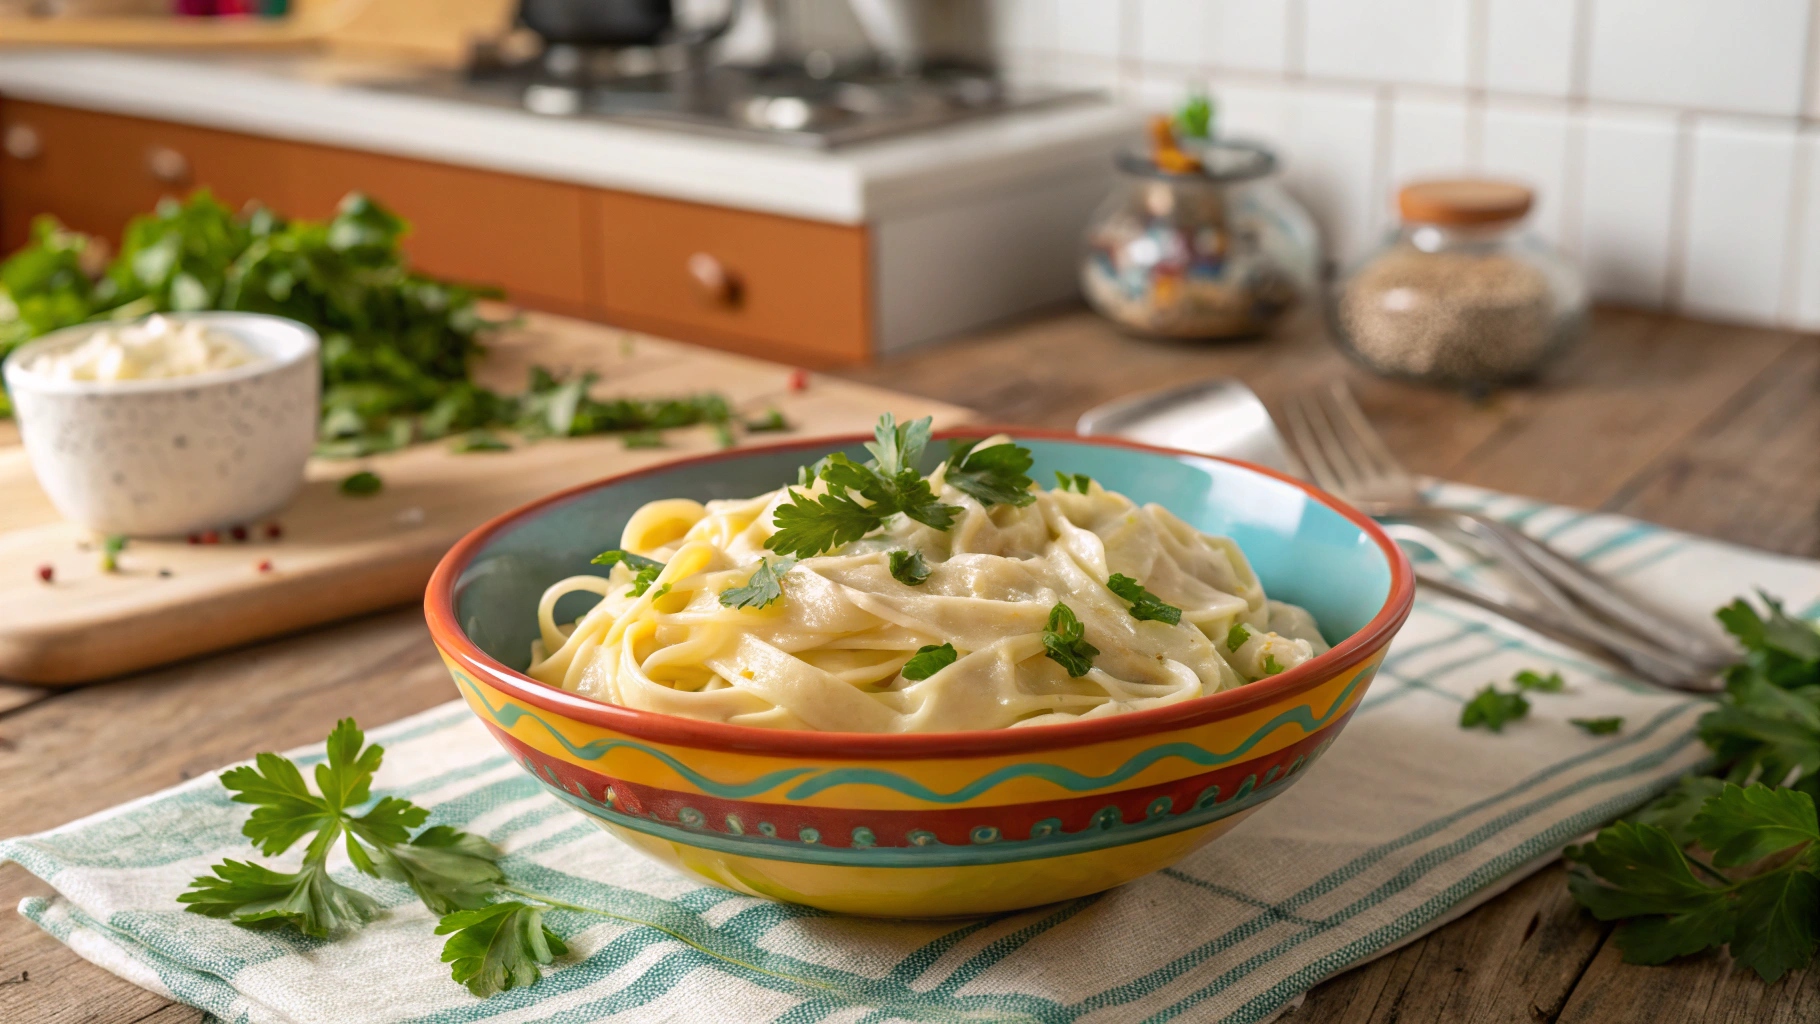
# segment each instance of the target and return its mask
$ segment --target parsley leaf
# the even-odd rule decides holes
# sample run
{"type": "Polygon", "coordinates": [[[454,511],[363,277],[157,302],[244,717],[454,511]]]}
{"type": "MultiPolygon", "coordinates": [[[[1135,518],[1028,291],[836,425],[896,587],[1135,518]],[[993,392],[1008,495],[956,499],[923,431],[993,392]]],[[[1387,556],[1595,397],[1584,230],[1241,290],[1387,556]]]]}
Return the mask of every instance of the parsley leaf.
{"type": "Polygon", "coordinates": [[[1464,705],[1460,719],[1460,727],[1467,728],[1482,726],[1496,732],[1501,732],[1505,724],[1526,716],[1530,709],[1529,702],[1518,692],[1505,693],[1488,684],[1464,705]]]}
{"type": "Polygon", "coordinates": [[[1717,778],[1690,775],[1682,777],[1674,787],[1640,810],[1628,816],[1627,820],[1654,825],[1669,833],[1678,846],[1687,846],[1694,842],[1691,826],[1692,819],[1707,799],[1721,792],[1724,783],[1717,778]]]}
{"type": "Polygon", "coordinates": [[[1086,675],[1092,668],[1092,659],[1101,652],[1084,638],[1084,626],[1065,603],[1057,603],[1051,610],[1042,639],[1046,656],[1061,665],[1070,677],[1077,678],[1086,675]]]}
{"type": "Polygon", "coordinates": [[[1225,640],[1225,644],[1229,652],[1235,652],[1247,642],[1248,642],[1252,635],[1250,628],[1243,623],[1235,623],[1229,631],[1225,640]]]}
{"type": "Polygon", "coordinates": [[[1115,572],[1109,579],[1107,585],[1117,596],[1131,603],[1130,613],[1135,619],[1160,621],[1172,625],[1180,624],[1181,609],[1163,602],[1134,579],[1115,572]]]}
{"type": "Polygon", "coordinates": [[[764,545],[782,555],[809,557],[833,550],[862,537],[883,525],[883,516],[858,502],[848,494],[831,492],[818,497],[792,492],[791,500],[776,507],[773,520],[777,530],[764,545]]]}
{"type": "Polygon", "coordinates": [[[746,585],[725,590],[720,593],[719,600],[723,606],[739,609],[749,608],[762,609],[782,597],[781,579],[795,564],[796,560],[792,558],[781,558],[774,562],[769,559],[761,559],[758,568],[751,574],[746,585]]]}
{"type": "Polygon", "coordinates": [[[876,471],[884,478],[894,478],[904,471],[914,471],[930,439],[932,418],[926,417],[901,425],[897,424],[893,415],[888,412],[882,415],[875,427],[875,441],[866,443],[865,448],[874,455],[876,471]]]}
{"type": "Polygon", "coordinates": [[[1092,478],[1085,474],[1067,474],[1056,470],[1057,490],[1066,491],[1073,490],[1083,494],[1089,493],[1092,482],[1092,478]]]}
{"type": "Polygon", "coordinates": [[[1512,681],[1521,690],[1555,693],[1564,692],[1565,684],[1563,677],[1557,672],[1551,672],[1545,676],[1533,670],[1525,669],[1516,673],[1512,681]]]}
{"type": "Polygon", "coordinates": [[[792,429],[790,424],[779,409],[771,408],[758,418],[745,421],[743,425],[748,432],[758,433],[763,432],[783,432],[792,429]]]}
{"type": "Polygon", "coordinates": [[[627,591],[627,596],[637,597],[645,595],[665,567],[665,563],[617,549],[603,552],[592,559],[591,564],[610,566],[623,563],[633,572],[632,588],[627,591]]]}
{"type": "Polygon", "coordinates": [[[497,435],[485,429],[474,429],[458,436],[449,445],[452,452],[459,453],[499,452],[512,450],[512,446],[497,435]]]}
{"type": "Polygon", "coordinates": [[[449,935],[440,959],[451,964],[451,977],[482,999],[513,988],[532,985],[541,979],[540,965],[547,965],[568,952],[563,940],[543,925],[543,909],[518,901],[508,901],[444,915],[434,933],[449,935]]]}
{"type": "Polygon", "coordinates": [[[920,551],[899,549],[889,552],[889,567],[891,575],[899,582],[909,586],[916,586],[926,582],[931,572],[920,551]]]}
{"type": "Polygon", "coordinates": [[[904,678],[913,681],[920,681],[930,677],[957,660],[959,654],[950,642],[939,645],[930,645],[919,648],[915,655],[902,667],[901,672],[904,678]]]}
{"type": "Polygon", "coordinates": [[[1619,715],[1609,717],[1581,718],[1569,718],[1570,723],[1578,727],[1590,735],[1598,736],[1615,734],[1622,729],[1625,719],[1619,715]]]}
{"type": "Polygon", "coordinates": [[[379,493],[383,488],[383,481],[375,472],[362,470],[345,477],[338,486],[341,493],[353,496],[369,496],[379,493]]]}
{"type": "Polygon", "coordinates": [[[189,912],[227,920],[244,927],[264,929],[290,924],[311,937],[323,938],[355,928],[377,917],[381,905],[366,894],[337,883],[330,876],[324,859],[307,860],[297,873],[281,873],[253,863],[229,860],[213,867],[214,875],[194,878],[189,889],[176,898],[189,912]]]}
{"type": "Polygon", "coordinates": [[[1030,489],[1035,482],[1026,474],[1034,462],[1029,449],[1008,442],[976,449],[977,441],[953,441],[944,480],[987,506],[1002,504],[1023,507],[1035,502],[1035,495],[1030,489]]]}
{"type": "Polygon", "coordinates": [[[1266,653],[1261,666],[1265,677],[1281,673],[1286,670],[1277,660],[1274,655],[1270,653],[1266,653]]]}
{"type": "Polygon", "coordinates": [[[862,466],[840,453],[830,454],[808,469],[799,470],[799,486],[805,486],[818,476],[828,484],[828,491],[818,498],[792,491],[789,501],[776,507],[772,518],[777,530],[765,543],[770,550],[809,558],[859,539],[882,526],[888,517],[899,513],[939,531],[951,528],[960,508],[939,503],[927,481],[914,466],[929,441],[929,417],[899,427],[890,414],[883,415],[875,430],[876,440],[865,445],[876,458],[862,466]]]}
{"type": "Polygon", "coordinates": [[[662,566],[645,566],[638,569],[634,576],[632,587],[627,592],[627,596],[636,597],[643,596],[650,588],[662,571],[662,566]]]}
{"type": "Polygon", "coordinates": [[[1569,876],[1570,893],[1598,919],[1626,921],[1613,935],[1627,963],[1656,964],[1730,941],[1736,922],[1725,895],[1696,878],[1683,851],[1664,830],[1647,824],[1619,822],[1601,831],[1592,843],[1567,848],[1564,856],[1589,870],[1569,876]],[[1598,879],[1621,881],[1621,885],[1603,885],[1598,879]]]}
{"type": "Polygon", "coordinates": [[[1720,867],[1731,867],[1753,862],[1799,844],[1820,840],[1820,831],[1813,798],[1803,792],[1754,785],[1747,789],[1726,783],[1718,794],[1707,799],[1691,821],[1690,828],[1696,842],[1713,853],[1713,863],[1720,867]]]}
{"type": "Polygon", "coordinates": [[[661,571],[665,564],[655,560],[618,549],[614,549],[600,553],[591,560],[591,564],[609,566],[623,562],[631,569],[656,568],[661,571]]]}
{"type": "Polygon", "coordinates": [[[381,876],[406,883],[433,913],[446,914],[458,909],[472,909],[485,905],[489,896],[506,877],[496,863],[499,851],[483,838],[444,825],[427,828],[408,843],[394,843],[381,846],[375,872],[381,876]]]}
{"type": "Polygon", "coordinates": [[[1689,828],[1695,840],[1713,852],[1716,865],[1735,867],[1793,851],[1802,851],[1754,874],[1734,879],[1686,855],[1676,837],[1657,825],[1622,821],[1601,831],[1592,843],[1567,849],[1566,855],[1585,869],[1570,878],[1571,893],[1599,919],[1625,921],[1613,936],[1629,962],[1657,963],[1714,946],[1729,944],[1734,960],[1755,970],[1767,983],[1810,962],[1816,947],[1816,925],[1820,918],[1820,862],[1813,854],[1820,839],[1813,798],[1803,792],[1755,784],[1746,789],[1728,785],[1702,803],[1689,828]],[[1695,866],[1708,878],[1695,876],[1695,866]]]}

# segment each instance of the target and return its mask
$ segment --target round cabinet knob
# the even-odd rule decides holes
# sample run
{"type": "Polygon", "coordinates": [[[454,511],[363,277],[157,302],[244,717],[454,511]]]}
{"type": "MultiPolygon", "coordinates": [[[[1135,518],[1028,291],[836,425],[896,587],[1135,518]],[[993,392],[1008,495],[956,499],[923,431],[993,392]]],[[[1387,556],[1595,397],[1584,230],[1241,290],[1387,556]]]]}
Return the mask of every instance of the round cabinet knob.
{"type": "Polygon", "coordinates": [[[24,123],[15,123],[6,127],[3,136],[0,136],[0,145],[10,157],[24,161],[36,159],[42,152],[43,145],[41,135],[35,127],[24,123]]]}
{"type": "Polygon", "coordinates": [[[712,255],[699,252],[690,256],[687,262],[687,270],[698,290],[708,301],[715,305],[729,308],[738,306],[742,298],[742,285],[737,274],[712,255]]]}
{"type": "Polygon", "coordinates": [[[162,183],[173,185],[183,185],[189,183],[191,176],[191,170],[189,162],[183,154],[175,149],[165,146],[152,146],[147,150],[146,157],[147,170],[153,178],[162,183]]]}

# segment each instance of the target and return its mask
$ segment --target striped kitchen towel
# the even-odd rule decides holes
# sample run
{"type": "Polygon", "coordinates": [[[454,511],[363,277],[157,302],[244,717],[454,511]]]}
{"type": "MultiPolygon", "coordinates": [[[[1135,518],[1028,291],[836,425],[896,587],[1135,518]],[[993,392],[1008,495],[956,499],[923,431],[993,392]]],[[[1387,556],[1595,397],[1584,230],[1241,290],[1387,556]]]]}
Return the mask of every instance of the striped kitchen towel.
{"type": "MultiPolygon", "coordinates": [[[[1347,731],[1303,780],[1218,841],[1174,867],[1105,894],[991,919],[906,923],[844,918],[706,887],[646,861],[543,792],[457,702],[371,732],[388,750],[377,788],[433,808],[432,820],[484,834],[505,848],[508,875],[561,898],[661,923],[700,942],[700,949],[659,929],[558,912],[548,920],[571,951],[539,984],[478,1001],[448,978],[431,918],[403,887],[361,876],[342,860],[335,877],[379,899],[390,911],[361,932],[334,943],[248,930],[183,912],[173,898],[220,859],[253,855],[239,829],[247,813],[209,776],[42,834],[0,841],[0,853],[52,884],[55,897],[25,900],[20,911],[96,965],[229,1022],[769,1021],[792,1024],[912,1021],[1265,1021],[1320,980],[1386,952],[1478,904],[1555,855],[1564,844],[1646,800],[1705,758],[1694,729],[1704,702],[1646,688],[1567,649],[1461,604],[1423,595],[1347,731]],[[1568,692],[1534,695],[1531,715],[1496,734],[1458,727],[1461,703],[1481,687],[1527,668],[1562,672],[1568,692]],[[1619,735],[1589,737],[1569,717],[1623,716],[1619,735]]],[[[1516,522],[1695,622],[1757,585],[1811,614],[1820,611],[1820,567],[1637,523],[1444,484],[1435,495],[1516,522]]]]}

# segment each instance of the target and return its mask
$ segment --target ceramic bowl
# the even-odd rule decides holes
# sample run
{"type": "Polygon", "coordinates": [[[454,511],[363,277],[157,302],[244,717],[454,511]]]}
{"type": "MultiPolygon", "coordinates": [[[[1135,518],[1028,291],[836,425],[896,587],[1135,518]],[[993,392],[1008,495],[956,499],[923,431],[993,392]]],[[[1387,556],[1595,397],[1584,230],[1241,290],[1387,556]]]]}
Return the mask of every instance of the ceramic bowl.
{"type": "Polygon", "coordinates": [[[169,314],[180,321],[201,321],[240,340],[262,357],[254,363],[222,371],[175,378],[106,382],[55,380],[26,369],[39,354],[71,348],[108,324],[86,324],[51,333],[18,349],[5,361],[5,378],[31,465],[41,486],[63,517],[102,533],[141,536],[175,536],[251,522],[284,506],[298,491],[316,438],[320,381],[317,333],[289,319],[253,313],[169,314]]]}
{"type": "Polygon", "coordinates": [[[652,498],[745,498],[795,478],[796,469],[832,449],[864,459],[858,438],[727,453],[632,473],[562,492],[500,517],[471,533],[445,556],[429,586],[425,603],[431,633],[464,699],[506,751],[553,793],[641,852],[707,881],[748,894],[846,913],[891,917],[941,917],[1006,911],[1101,891],[1169,865],[1214,839],[1301,778],[1344,728],[1411,607],[1415,584],[1406,558],[1368,518],[1299,482],[1255,466],[1114,440],[1011,430],[1034,453],[1039,480],[1059,469],[1084,473],[1140,502],[1158,502],[1202,530],[1235,537],[1272,596],[1307,606],[1335,644],[1330,652],[1265,681],[1162,708],[1037,728],[932,734],[864,734],[774,730],[705,722],[613,706],[526,677],[538,598],[549,583],[591,569],[589,558],[616,543],[630,513],[652,498]]]}

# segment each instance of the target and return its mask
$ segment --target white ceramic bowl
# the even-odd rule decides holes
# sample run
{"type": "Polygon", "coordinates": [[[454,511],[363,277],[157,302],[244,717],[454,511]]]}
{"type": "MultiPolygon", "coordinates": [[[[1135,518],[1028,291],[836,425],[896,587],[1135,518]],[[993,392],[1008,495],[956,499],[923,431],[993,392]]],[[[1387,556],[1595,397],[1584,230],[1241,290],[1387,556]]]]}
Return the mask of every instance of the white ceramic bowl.
{"type": "Polygon", "coordinates": [[[223,371],[173,378],[108,382],[58,380],[27,369],[39,354],[71,348],[108,324],[84,324],[48,334],[14,351],[4,364],[5,379],[34,474],[58,510],[68,519],[103,533],[170,537],[247,523],[278,510],[296,494],[315,441],[319,411],[319,338],[311,328],[288,319],[253,313],[167,314],[178,321],[200,321],[243,342],[259,356],[255,362],[223,371]]]}

